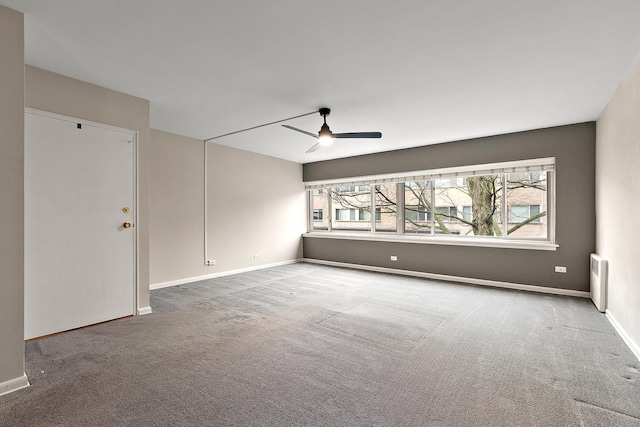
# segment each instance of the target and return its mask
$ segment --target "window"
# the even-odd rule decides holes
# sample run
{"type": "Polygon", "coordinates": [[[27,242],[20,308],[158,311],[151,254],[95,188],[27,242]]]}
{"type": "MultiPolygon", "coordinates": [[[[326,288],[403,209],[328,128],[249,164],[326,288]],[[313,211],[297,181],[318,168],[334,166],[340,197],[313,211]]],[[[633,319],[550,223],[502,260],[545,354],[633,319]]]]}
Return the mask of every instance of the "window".
{"type": "Polygon", "coordinates": [[[432,218],[431,209],[431,181],[408,181],[403,183],[404,193],[404,234],[427,234],[431,232],[431,222],[432,218]]]}
{"type": "Polygon", "coordinates": [[[355,186],[346,186],[344,187],[338,187],[336,191],[339,193],[344,193],[355,192],[355,186]]]}
{"type": "Polygon", "coordinates": [[[436,186],[437,187],[450,187],[463,186],[464,184],[464,178],[462,177],[457,177],[455,178],[451,178],[441,179],[437,181],[436,186]]]}
{"type": "Polygon", "coordinates": [[[457,207],[453,206],[436,206],[436,216],[442,217],[442,220],[447,221],[455,221],[455,220],[458,216],[458,212],[457,207]]]}
{"type": "Polygon", "coordinates": [[[321,189],[316,189],[311,192],[310,199],[310,207],[312,214],[312,220],[309,227],[311,231],[329,231],[329,220],[323,212],[328,212],[329,206],[329,198],[327,193],[321,189]]]}
{"type": "Polygon", "coordinates": [[[515,181],[524,182],[522,181],[537,182],[541,181],[541,177],[543,172],[537,171],[533,172],[525,172],[513,173],[509,174],[509,179],[515,181]]]}
{"type": "Polygon", "coordinates": [[[423,205],[415,205],[413,206],[405,206],[405,217],[407,221],[414,222],[427,222],[431,221],[431,212],[427,212],[427,207],[423,205]]]}
{"type": "Polygon", "coordinates": [[[546,158],[482,165],[367,177],[356,177],[350,184],[347,179],[340,182],[305,183],[311,194],[310,230],[346,231],[359,231],[397,235],[415,235],[427,237],[454,236],[472,238],[526,240],[537,240],[553,244],[553,198],[548,189],[555,165],[555,158],[546,158]],[[326,218],[327,208],[333,218],[326,218]],[[328,191],[318,194],[321,187],[328,191]],[[371,218],[371,211],[375,211],[375,218],[371,218]]]}
{"type": "Polygon", "coordinates": [[[355,221],[360,219],[359,216],[359,210],[355,209],[348,209],[338,208],[337,210],[336,208],[336,213],[335,217],[336,221],[355,221]]]}
{"type": "Polygon", "coordinates": [[[464,220],[469,222],[472,221],[472,215],[471,206],[463,206],[463,218],[464,220]]]}
{"type": "Polygon", "coordinates": [[[547,183],[547,172],[542,171],[523,173],[512,173],[506,175],[507,183],[507,204],[508,208],[507,217],[507,234],[512,237],[529,238],[547,238],[548,233],[547,208],[548,204],[547,183]]]}
{"type": "Polygon", "coordinates": [[[335,190],[339,193],[360,193],[367,192],[371,191],[369,186],[342,186],[344,187],[339,187],[335,190]]]}
{"type": "Polygon", "coordinates": [[[375,232],[393,234],[397,233],[397,209],[398,205],[397,200],[397,185],[394,183],[379,184],[374,186],[374,201],[376,216],[375,232]]]}
{"type": "Polygon", "coordinates": [[[331,200],[334,216],[331,230],[356,231],[371,231],[371,186],[345,186],[332,189],[331,194],[331,200]]]}
{"type": "Polygon", "coordinates": [[[508,223],[520,223],[531,218],[531,222],[538,222],[541,220],[538,216],[540,212],[540,205],[516,205],[509,208],[508,223]]]}
{"type": "Polygon", "coordinates": [[[477,175],[454,179],[435,179],[434,201],[436,206],[435,211],[435,223],[434,228],[436,233],[455,236],[502,236],[502,227],[495,214],[500,211],[503,197],[502,190],[502,175],[477,175]],[[466,216],[464,206],[467,206],[466,216]]]}
{"type": "MultiPolygon", "coordinates": [[[[370,211],[362,209],[336,209],[336,221],[371,221],[371,216],[370,211]]],[[[376,210],[376,221],[381,221],[381,213],[379,207],[376,210]]],[[[322,213],[319,214],[322,215],[322,213]]]]}

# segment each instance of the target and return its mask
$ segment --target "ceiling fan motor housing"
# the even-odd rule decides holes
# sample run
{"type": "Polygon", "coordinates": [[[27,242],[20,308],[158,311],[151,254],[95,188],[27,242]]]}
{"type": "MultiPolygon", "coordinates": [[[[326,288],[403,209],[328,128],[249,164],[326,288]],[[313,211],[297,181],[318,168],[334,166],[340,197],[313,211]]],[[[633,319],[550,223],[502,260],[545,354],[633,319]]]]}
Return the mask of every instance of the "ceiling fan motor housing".
{"type": "Polygon", "coordinates": [[[326,138],[331,138],[333,134],[332,133],[329,127],[326,123],[324,123],[321,128],[318,134],[318,137],[321,138],[325,137],[326,138]]]}
{"type": "Polygon", "coordinates": [[[326,118],[330,113],[331,109],[324,107],[319,109],[319,114],[323,117],[324,121],[323,125],[321,127],[320,131],[318,132],[318,136],[319,140],[322,145],[327,145],[331,143],[333,138],[333,134],[326,122],[326,118]]]}

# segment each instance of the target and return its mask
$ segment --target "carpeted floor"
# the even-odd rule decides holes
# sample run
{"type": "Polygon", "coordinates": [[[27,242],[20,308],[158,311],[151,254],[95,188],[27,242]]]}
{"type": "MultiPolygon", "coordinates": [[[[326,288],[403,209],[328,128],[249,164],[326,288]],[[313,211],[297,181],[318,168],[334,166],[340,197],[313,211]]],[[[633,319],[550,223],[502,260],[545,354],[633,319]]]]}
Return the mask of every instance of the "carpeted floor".
{"type": "Polygon", "coordinates": [[[0,398],[0,426],[480,426],[640,426],[640,363],[589,300],[463,285],[301,263],[152,291],[153,314],[77,330],[26,344],[26,368],[32,386],[0,398]]]}

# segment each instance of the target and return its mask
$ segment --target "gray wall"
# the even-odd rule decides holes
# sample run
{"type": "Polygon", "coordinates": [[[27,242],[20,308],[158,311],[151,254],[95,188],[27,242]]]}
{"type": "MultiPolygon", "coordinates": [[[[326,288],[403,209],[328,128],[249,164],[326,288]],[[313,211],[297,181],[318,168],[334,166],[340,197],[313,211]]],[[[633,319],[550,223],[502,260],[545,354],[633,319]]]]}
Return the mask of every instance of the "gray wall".
{"type": "Polygon", "coordinates": [[[128,129],[138,131],[138,219],[137,223],[138,241],[138,277],[139,285],[138,306],[142,308],[149,306],[149,153],[150,138],[149,117],[149,101],[118,92],[27,65],[26,70],[25,105],[28,107],[128,129]]]}
{"type": "Polygon", "coordinates": [[[594,175],[595,171],[595,123],[586,123],[428,146],[314,163],[304,164],[304,181],[398,172],[547,157],[556,157],[557,203],[556,236],[559,247],[555,252],[516,249],[467,247],[423,244],[304,238],[304,257],[316,259],[439,274],[582,291],[589,291],[588,257],[595,247],[594,175]],[[567,274],[554,273],[555,265],[567,266],[567,274]],[[390,255],[398,255],[398,262],[390,262],[390,255]]]}
{"type": "Polygon", "coordinates": [[[609,261],[609,280],[607,312],[626,334],[626,338],[638,358],[640,358],[640,246],[638,242],[638,226],[635,221],[640,209],[640,56],[638,56],[601,115],[597,122],[596,209],[597,221],[596,249],[599,254],[609,261]]]}
{"type": "Polygon", "coordinates": [[[24,140],[24,42],[23,15],[0,5],[0,208],[0,394],[5,390],[3,385],[24,375],[23,307],[24,303],[24,140]]]}
{"type": "Polygon", "coordinates": [[[208,234],[207,238],[209,258],[216,261],[215,266],[204,265],[205,225],[204,141],[155,130],[151,131],[151,253],[151,285],[161,286],[205,276],[296,260],[302,257],[301,235],[305,230],[305,195],[302,180],[302,165],[295,163],[208,142],[207,168],[208,234]]]}

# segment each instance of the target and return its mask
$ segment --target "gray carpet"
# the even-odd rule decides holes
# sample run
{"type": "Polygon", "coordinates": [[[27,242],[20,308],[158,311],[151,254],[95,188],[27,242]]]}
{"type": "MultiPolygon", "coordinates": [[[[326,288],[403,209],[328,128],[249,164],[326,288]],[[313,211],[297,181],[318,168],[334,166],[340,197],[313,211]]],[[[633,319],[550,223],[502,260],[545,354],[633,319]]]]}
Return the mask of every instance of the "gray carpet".
{"type": "Polygon", "coordinates": [[[417,426],[640,426],[640,363],[589,300],[455,284],[307,264],[296,264],[152,291],[152,314],[85,328],[26,344],[27,373],[33,386],[0,398],[0,426],[417,426]]]}

